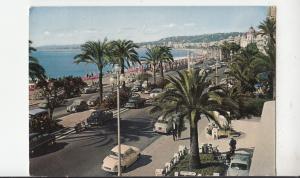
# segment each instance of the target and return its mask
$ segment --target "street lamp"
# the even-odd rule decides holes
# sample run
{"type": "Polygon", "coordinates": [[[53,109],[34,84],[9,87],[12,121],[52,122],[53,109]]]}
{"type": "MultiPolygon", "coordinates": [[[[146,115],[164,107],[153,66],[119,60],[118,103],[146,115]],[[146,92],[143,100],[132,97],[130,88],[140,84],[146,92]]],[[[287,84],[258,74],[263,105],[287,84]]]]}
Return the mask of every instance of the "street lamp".
{"type": "Polygon", "coordinates": [[[230,61],[232,64],[232,60],[233,52],[234,51],[230,50],[230,61]]]}
{"type": "Polygon", "coordinates": [[[121,176],[121,151],[120,134],[120,90],[121,82],[125,80],[125,77],[121,74],[120,76],[121,69],[117,63],[114,68],[114,75],[116,76],[112,76],[110,79],[111,84],[116,85],[117,87],[117,125],[118,129],[117,133],[118,145],[118,176],[121,176]]]}
{"type": "MultiPolygon", "coordinates": [[[[218,73],[218,60],[216,56],[215,70],[215,85],[217,85],[218,81],[218,76],[219,78],[218,73]]],[[[220,52],[219,56],[220,54],[219,58],[221,59],[219,59],[221,62],[222,55],[221,57],[222,53],[221,49],[219,49],[219,54],[220,52]]]]}

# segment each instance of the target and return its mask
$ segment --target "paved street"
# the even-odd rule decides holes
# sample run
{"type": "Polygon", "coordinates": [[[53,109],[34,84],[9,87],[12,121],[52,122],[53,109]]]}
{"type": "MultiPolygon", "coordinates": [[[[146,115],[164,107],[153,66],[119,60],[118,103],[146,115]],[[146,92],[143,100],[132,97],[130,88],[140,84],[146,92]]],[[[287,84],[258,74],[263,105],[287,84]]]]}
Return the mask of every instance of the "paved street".
{"type": "MultiPolygon", "coordinates": [[[[116,122],[111,122],[102,127],[88,130],[78,134],[72,134],[58,141],[57,144],[42,152],[32,156],[30,160],[30,174],[37,176],[104,176],[108,174],[101,170],[100,166],[103,160],[113,146],[117,144],[116,135],[117,137],[117,127],[116,122]]],[[[121,114],[122,119],[121,122],[121,142],[127,144],[138,147],[143,150],[156,139],[160,136],[152,131],[152,117],[146,112],[149,108],[149,107],[142,109],[133,109],[121,114]]],[[[150,161],[150,157],[141,159],[150,161]]],[[[135,167],[144,166],[142,165],[135,165],[135,167]]]]}
{"type": "MultiPolygon", "coordinates": [[[[74,100],[78,99],[82,99],[87,101],[89,99],[93,96],[99,95],[99,93],[97,92],[95,93],[87,94],[83,94],[79,97],[72,98],[68,99],[66,99],[66,103],[62,105],[59,107],[55,108],[53,115],[53,118],[56,119],[60,117],[61,117],[71,114],[66,111],[67,106],[71,105],[72,104],[74,100]]],[[[111,86],[109,85],[105,85],[104,88],[104,96],[111,91],[111,86]]],[[[220,75],[219,80],[219,81],[226,76],[220,74],[223,74],[225,68],[224,67],[218,70],[219,75],[220,75]]],[[[165,73],[165,76],[170,75],[175,75],[176,73],[176,71],[169,71],[165,73]]],[[[215,74],[214,71],[211,74],[210,72],[209,78],[214,77],[215,74]]],[[[34,106],[30,106],[29,109],[33,109],[38,107],[36,105],[34,106]]],[[[157,74],[157,80],[159,80],[161,78],[158,72],[157,74]]],[[[203,66],[202,64],[198,65],[198,66],[202,67],[203,66]]],[[[151,82],[153,82],[152,79],[148,80],[151,82]]],[[[205,62],[204,64],[206,64],[205,62]]]]}

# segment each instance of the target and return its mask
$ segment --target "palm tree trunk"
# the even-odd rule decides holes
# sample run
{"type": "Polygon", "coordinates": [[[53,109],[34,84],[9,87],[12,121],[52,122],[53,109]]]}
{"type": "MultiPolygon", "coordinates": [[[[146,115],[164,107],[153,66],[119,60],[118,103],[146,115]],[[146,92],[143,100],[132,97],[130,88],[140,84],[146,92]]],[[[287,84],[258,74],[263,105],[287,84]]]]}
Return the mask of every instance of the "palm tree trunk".
{"type": "Polygon", "coordinates": [[[98,77],[99,83],[99,90],[100,104],[102,103],[103,97],[103,87],[102,78],[103,76],[102,67],[99,67],[99,79],[98,77]]]}
{"type": "MultiPolygon", "coordinates": [[[[124,61],[121,62],[123,62],[121,66],[121,74],[125,75],[123,74],[125,74],[124,70],[125,66],[124,65],[124,61]]],[[[125,81],[122,81],[122,87],[124,90],[125,86],[125,81]]]]}
{"type": "Polygon", "coordinates": [[[156,87],[156,69],[154,64],[153,66],[153,76],[154,84],[156,87]]]}
{"type": "Polygon", "coordinates": [[[160,72],[162,79],[163,83],[164,81],[164,76],[163,65],[161,61],[160,63],[160,72]]]}
{"type": "Polygon", "coordinates": [[[199,169],[201,164],[200,161],[199,148],[198,139],[198,135],[197,124],[199,115],[196,111],[196,113],[191,113],[190,131],[190,147],[191,151],[190,164],[189,162],[190,169],[199,169]]]}

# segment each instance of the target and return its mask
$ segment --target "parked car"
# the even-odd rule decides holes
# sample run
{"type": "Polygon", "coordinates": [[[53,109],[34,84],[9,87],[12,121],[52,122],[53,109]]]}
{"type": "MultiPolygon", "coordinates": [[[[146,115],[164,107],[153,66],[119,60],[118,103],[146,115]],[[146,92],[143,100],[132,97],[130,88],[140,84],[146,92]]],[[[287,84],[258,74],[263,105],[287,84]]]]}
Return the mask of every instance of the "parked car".
{"type": "Polygon", "coordinates": [[[230,73],[230,69],[228,68],[227,67],[224,71],[224,74],[229,74],[230,73]]]}
{"type": "Polygon", "coordinates": [[[154,98],[163,93],[163,89],[159,88],[157,88],[153,89],[150,93],[150,97],[149,95],[150,98],[154,98]]]}
{"type": "MultiPolygon", "coordinates": [[[[48,101],[45,99],[41,101],[38,105],[39,108],[46,109],[48,108],[48,101]]],[[[66,101],[64,99],[59,97],[60,98],[57,98],[55,103],[53,104],[55,104],[54,107],[57,107],[64,103],[66,101]]]]}
{"type": "Polygon", "coordinates": [[[129,76],[126,81],[126,83],[130,83],[135,81],[135,77],[131,76],[129,76]]]}
{"type": "MultiPolygon", "coordinates": [[[[135,162],[140,156],[140,150],[139,148],[127,145],[121,144],[121,170],[123,171],[135,162]]],[[[108,156],[106,156],[101,167],[104,171],[111,172],[118,172],[118,145],[113,148],[108,156]]]]}
{"type": "Polygon", "coordinates": [[[146,89],[148,86],[148,82],[146,81],[145,80],[142,84],[142,88],[146,89]]]}
{"type": "Polygon", "coordinates": [[[229,167],[227,171],[227,176],[249,176],[250,165],[251,163],[251,158],[250,153],[243,151],[236,151],[234,155],[232,156],[229,167]]]}
{"type": "Polygon", "coordinates": [[[145,99],[141,98],[140,95],[136,94],[135,94],[131,96],[128,101],[125,105],[125,108],[138,108],[144,106],[145,102],[145,99]]]}
{"type": "Polygon", "coordinates": [[[86,94],[93,93],[97,92],[97,87],[85,87],[82,91],[82,93],[86,94]]]}
{"type": "Polygon", "coordinates": [[[97,106],[95,105],[99,104],[100,100],[100,96],[96,95],[98,96],[94,96],[90,98],[87,102],[88,106],[97,106]]]}
{"type": "Polygon", "coordinates": [[[93,111],[89,117],[87,119],[87,123],[92,126],[104,125],[105,122],[109,120],[112,120],[113,118],[113,113],[111,111],[97,110],[95,111],[93,111]]]}
{"type": "Polygon", "coordinates": [[[138,85],[134,85],[131,90],[133,92],[138,92],[142,90],[142,86],[138,85]]]}
{"type": "Polygon", "coordinates": [[[87,105],[86,101],[85,101],[81,99],[78,99],[76,100],[72,103],[73,104],[67,107],[67,112],[76,112],[83,111],[88,109],[88,105],[87,105]]]}
{"type": "Polygon", "coordinates": [[[154,125],[154,129],[153,129],[155,132],[167,134],[171,132],[173,125],[172,127],[172,122],[175,117],[178,117],[178,114],[174,114],[167,116],[163,119],[163,116],[160,116],[157,120],[154,125]]]}
{"type": "Polygon", "coordinates": [[[33,153],[39,149],[45,146],[51,145],[55,144],[55,136],[52,134],[50,134],[30,133],[29,138],[29,143],[30,151],[31,155],[33,153]]]}

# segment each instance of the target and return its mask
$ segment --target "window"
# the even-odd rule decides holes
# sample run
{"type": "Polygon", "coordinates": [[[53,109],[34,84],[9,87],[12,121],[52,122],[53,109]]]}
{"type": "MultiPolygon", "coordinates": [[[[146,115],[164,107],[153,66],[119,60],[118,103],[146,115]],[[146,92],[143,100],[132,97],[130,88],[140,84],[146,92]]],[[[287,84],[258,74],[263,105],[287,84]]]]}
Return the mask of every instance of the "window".
{"type": "Polygon", "coordinates": [[[247,166],[248,167],[246,164],[236,163],[232,163],[231,166],[232,169],[243,170],[247,170],[247,166]]]}

